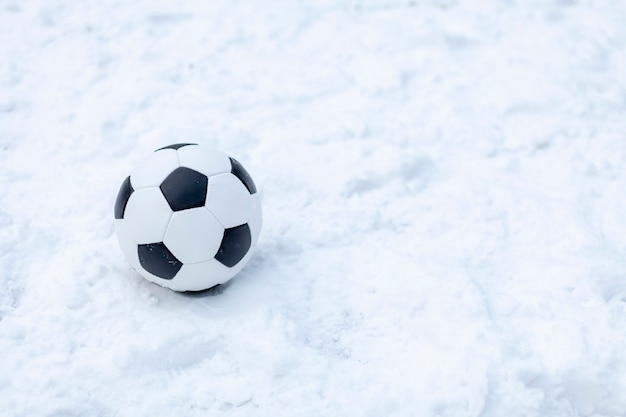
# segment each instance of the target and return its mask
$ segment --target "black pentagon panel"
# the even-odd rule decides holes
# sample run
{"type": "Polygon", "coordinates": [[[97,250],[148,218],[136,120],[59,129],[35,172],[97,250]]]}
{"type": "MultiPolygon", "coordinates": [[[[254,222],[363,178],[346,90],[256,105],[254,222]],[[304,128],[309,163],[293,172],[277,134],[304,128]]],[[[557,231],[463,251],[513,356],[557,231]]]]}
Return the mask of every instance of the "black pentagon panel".
{"type": "Polygon", "coordinates": [[[193,208],[201,207],[205,204],[207,192],[208,178],[203,174],[186,167],[179,167],[173,171],[167,177],[160,186],[161,190],[172,210],[177,211],[193,208]]]}
{"type": "Polygon", "coordinates": [[[177,143],[179,144],[174,144],[163,147],[156,150],[155,151],[155,152],[166,149],[172,149],[176,150],[182,147],[192,145],[198,145],[195,143],[177,143]]]}
{"type": "Polygon", "coordinates": [[[169,280],[173,279],[183,265],[169,250],[164,243],[138,244],[138,256],[142,268],[154,275],[163,279],[169,280]]]}
{"type": "Polygon", "coordinates": [[[232,166],[231,173],[237,177],[245,186],[252,195],[257,192],[256,186],[248,172],[245,169],[238,161],[231,157],[230,156],[231,166],[232,166]]]}
{"type": "Polygon", "coordinates": [[[251,234],[248,224],[244,224],[232,228],[226,229],[219,249],[214,258],[227,267],[234,267],[246,254],[251,246],[251,234]]]}
{"type": "Polygon", "coordinates": [[[118,193],[115,204],[114,211],[115,219],[123,219],[124,213],[129,199],[134,190],[130,182],[130,175],[123,182],[118,193]]]}

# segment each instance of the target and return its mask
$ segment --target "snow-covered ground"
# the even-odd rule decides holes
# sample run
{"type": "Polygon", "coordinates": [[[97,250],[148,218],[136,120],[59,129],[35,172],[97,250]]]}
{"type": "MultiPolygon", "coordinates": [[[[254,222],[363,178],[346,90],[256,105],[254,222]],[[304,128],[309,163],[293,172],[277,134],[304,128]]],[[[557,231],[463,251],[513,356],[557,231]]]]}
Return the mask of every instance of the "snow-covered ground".
{"type": "Polygon", "coordinates": [[[516,1],[395,0],[241,1],[3,0],[0,4],[0,415],[9,417],[64,416],[379,416],[499,417],[626,416],[626,2],[582,0],[516,1]],[[247,268],[224,288],[193,296],[171,292],[143,280],[124,260],[113,233],[113,205],[118,188],[134,163],[156,148],[182,141],[200,142],[223,150],[239,159],[254,177],[262,195],[265,223],[258,247],[247,268]]]}

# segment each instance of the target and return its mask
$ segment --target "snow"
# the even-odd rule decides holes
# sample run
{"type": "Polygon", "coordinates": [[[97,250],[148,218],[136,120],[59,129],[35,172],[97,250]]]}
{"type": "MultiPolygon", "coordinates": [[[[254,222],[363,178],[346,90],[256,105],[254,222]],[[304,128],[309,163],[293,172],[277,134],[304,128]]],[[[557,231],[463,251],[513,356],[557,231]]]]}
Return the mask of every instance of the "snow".
{"type": "Polygon", "coordinates": [[[133,1],[6,0],[0,4],[0,405],[3,416],[368,416],[593,417],[626,416],[626,2],[567,0],[490,1],[420,0],[133,1]],[[194,296],[171,292],[140,278],[123,258],[113,232],[113,204],[119,186],[135,164],[153,150],[175,142],[199,142],[223,150],[244,164],[255,180],[262,197],[265,227],[248,266],[225,287],[194,296]]]}

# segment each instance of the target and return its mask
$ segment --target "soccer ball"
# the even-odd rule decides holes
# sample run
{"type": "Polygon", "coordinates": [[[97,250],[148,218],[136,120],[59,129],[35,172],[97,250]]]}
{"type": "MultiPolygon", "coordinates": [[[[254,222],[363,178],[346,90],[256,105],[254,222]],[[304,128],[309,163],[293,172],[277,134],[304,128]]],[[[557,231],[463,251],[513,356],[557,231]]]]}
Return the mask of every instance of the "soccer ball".
{"type": "Polygon", "coordinates": [[[176,291],[200,291],[226,282],[241,270],[247,262],[258,239],[262,224],[261,206],[255,184],[248,173],[238,161],[219,151],[196,144],[185,143],[171,145],[157,150],[136,167],[122,183],[114,207],[116,233],[123,253],[136,271],[150,281],[176,291]]]}

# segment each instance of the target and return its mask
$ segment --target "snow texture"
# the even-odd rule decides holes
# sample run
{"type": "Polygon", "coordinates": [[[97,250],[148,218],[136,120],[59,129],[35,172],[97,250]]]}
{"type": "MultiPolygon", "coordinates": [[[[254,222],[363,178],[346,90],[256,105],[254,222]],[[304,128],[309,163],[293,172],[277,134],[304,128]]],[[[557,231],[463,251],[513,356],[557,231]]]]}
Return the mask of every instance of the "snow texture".
{"type": "Polygon", "coordinates": [[[626,414],[626,2],[581,0],[486,0],[120,1],[7,0],[0,2],[0,405],[2,416],[271,416],[606,417],[626,414]],[[114,235],[113,207],[118,188],[134,164],[155,149],[177,142],[195,142],[218,148],[241,161],[259,187],[265,226],[250,262],[233,281],[218,289],[192,296],[165,290],[139,277],[125,261],[114,235]]]}

